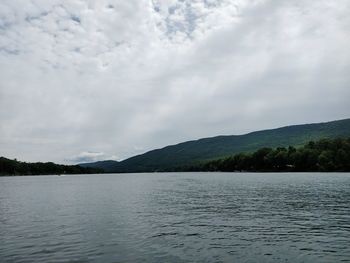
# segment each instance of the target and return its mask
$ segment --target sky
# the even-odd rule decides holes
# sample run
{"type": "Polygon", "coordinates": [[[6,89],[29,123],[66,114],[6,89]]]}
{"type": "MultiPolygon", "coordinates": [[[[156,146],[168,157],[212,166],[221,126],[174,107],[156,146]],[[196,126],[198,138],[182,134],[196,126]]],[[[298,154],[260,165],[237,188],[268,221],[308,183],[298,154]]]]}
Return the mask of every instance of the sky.
{"type": "Polygon", "coordinates": [[[252,131],[289,125],[327,121],[350,117],[350,0],[304,0],[83,0],[0,0],[0,155],[24,161],[50,161],[69,164],[109,159],[120,160],[157,148],[189,140],[219,135],[243,134],[252,131]]]}

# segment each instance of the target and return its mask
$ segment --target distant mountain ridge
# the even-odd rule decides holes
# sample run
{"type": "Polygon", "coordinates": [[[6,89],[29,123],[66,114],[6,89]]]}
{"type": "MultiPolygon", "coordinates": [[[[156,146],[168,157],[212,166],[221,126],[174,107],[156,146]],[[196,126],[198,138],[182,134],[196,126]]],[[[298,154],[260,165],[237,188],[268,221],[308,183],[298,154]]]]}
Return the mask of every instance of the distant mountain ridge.
{"type": "Polygon", "coordinates": [[[113,160],[106,160],[104,161],[99,161],[91,163],[87,163],[79,164],[77,165],[87,168],[94,168],[99,167],[105,170],[106,171],[113,171],[114,167],[120,162],[113,160]]]}
{"type": "Polygon", "coordinates": [[[163,148],[154,150],[132,157],[120,162],[112,161],[105,161],[92,163],[78,164],[84,167],[100,168],[108,172],[144,172],[167,171],[173,171],[179,168],[203,161],[219,158],[238,153],[255,151],[264,147],[270,147],[301,146],[311,140],[316,140],[324,138],[350,137],[350,119],[344,119],[335,121],[319,123],[297,125],[289,126],[273,129],[257,131],[242,135],[231,135],[219,136],[184,142],[174,145],[167,146],[163,148]]]}

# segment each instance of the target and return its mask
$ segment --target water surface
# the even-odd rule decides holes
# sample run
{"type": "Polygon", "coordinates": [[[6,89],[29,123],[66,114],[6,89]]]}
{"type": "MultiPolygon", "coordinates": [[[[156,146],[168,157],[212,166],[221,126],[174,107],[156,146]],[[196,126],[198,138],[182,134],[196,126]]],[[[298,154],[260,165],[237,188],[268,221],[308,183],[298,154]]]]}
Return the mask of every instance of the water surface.
{"type": "Polygon", "coordinates": [[[350,262],[350,174],[341,173],[327,174],[311,173],[285,174],[233,173],[155,173],[153,174],[124,174],[12,177],[0,177],[0,262],[183,262],[350,262]]]}

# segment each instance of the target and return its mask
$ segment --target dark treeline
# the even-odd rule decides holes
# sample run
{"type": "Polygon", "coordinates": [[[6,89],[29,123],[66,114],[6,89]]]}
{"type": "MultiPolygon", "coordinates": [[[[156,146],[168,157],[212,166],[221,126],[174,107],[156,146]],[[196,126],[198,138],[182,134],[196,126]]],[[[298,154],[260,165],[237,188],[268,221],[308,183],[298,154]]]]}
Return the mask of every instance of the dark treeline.
{"type": "Polygon", "coordinates": [[[245,171],[268,172],[312,172],[316,171],[323,172],[350,172],[350,138],[347,139],[323,139],[315,142],[311,141],[303,147],[297,148],[290,146],[288,148],[282,147],[274,149],[270,148],[263,148],[251,153],[243,153],[221,159],[205,162],[188,168],[185,170],[194,171],[245,171]]]}
{"type": "Polygon", "coordinates": [[[0,176],[3,175],[39,175],[62,174],[79,174],[96,173],[100,173],[104,170],[93,168],[87,168],[81,167],[77,165],[61,165],[50,162],[44,163],[39,162],[37,163],[30,163],[22,162],[15,160],[8,159],[0,156],[0,176]]]}

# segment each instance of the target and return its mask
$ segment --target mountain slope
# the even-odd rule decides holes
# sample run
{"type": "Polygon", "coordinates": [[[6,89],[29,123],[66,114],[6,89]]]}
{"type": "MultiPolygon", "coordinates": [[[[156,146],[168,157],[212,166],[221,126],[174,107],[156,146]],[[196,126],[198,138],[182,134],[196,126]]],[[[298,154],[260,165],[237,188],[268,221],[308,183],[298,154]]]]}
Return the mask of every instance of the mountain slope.
{"type": "Polygon", "coordinates": [[[100,161],[91,163],[87,163],[77,164],[80,166],[86,168],[97,168],[105,170],[106,172],[110,172],[115,170],[115,166],[118,165],[118,162],[113,160],[107,160],[103,161],[100,161]]]}
{"type": "MultiPolygon", "coordinates": [[[[132,157],[121,162],[110,163],[107,168],[98,163],[92,163],[87,167],[95,167],[102,168],[109,172],[141,172],[164,171],[171,171],[179,167],[189,165],[200,161],[223,157],[237,153],[254,151],[260,148],[265,147],[300,146],[309,141],[323,138],[350,137],[350,119],[345,119],[331,122],[290,126],[274,129],[254,132],[243,135],[220,136],[185,142],[150,151],[143,154],[132,157]]],[[[87,164],[80,164],[86,167],[87,164]]]]}

